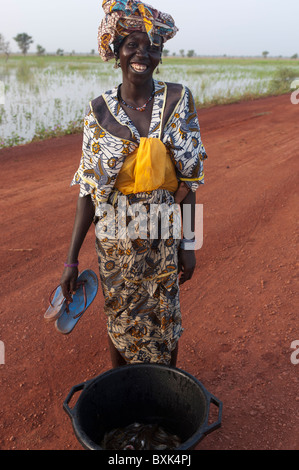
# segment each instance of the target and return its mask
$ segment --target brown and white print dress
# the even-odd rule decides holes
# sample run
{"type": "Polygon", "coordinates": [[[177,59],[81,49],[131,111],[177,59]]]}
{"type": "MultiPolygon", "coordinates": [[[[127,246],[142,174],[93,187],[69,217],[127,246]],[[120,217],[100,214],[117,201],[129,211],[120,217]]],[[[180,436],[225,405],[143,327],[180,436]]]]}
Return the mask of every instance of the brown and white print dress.
{"type": "MultiPolygon", "coordinates": [[[[117,87],[105,93],[91,102],[85,120],[81,162],[71,184],[80,184],[80,197],[91,195],[95,208],[96,244],[101,282],[105,303],[108,333],[114,345],[128,363],[148,362],[169,364],[171,355],[183,331],[179,298],[178,273],[178,253],[179,239],[174,222],[178,209],[174,202],[174,192],[179,181],[183,179],[193,192],[204,182],[203,163],[207,156],[201,140],[199,125],[194,101],[190,90],[181,85],[155,81],[155,92],[151,123],[147,139],[141,138],[136,128],[119,103],[117,96],[117,87]],[[152,191],[146,184],[146,191],[133,192],[123,191],[119,181],[130,159],[138,158],[138,150],[142,144],[149,144],[158,138],[163,144],[173,170],[165,174],[165,182],[156,188],[154,174],[152,191]],[[136,223],[137,236],[125,236],[119,232],[119,221],[123,230],[134,223],[136,206],[142,204],[144,214],[151,220],[152,208],[169,208],[169,212],[165,211],[167,219],[167,232],[163,233],[163,222],[158,222],[160,235],[153,237],[148,223],[141,237],[136,223]],[[113,209],[115,228],[113,235],[105,236],[105,221],[107,205],[113,209]],[[122,212],[118,205],[122,200],[122,212]],[[174,186],[173,174],[177,182],[174,186]],[[101,223],[101,231],[97,230],[101,223]]],[[[148,159],[159,161],[159,155],[150,155],[150,149],[148,159]]]]}

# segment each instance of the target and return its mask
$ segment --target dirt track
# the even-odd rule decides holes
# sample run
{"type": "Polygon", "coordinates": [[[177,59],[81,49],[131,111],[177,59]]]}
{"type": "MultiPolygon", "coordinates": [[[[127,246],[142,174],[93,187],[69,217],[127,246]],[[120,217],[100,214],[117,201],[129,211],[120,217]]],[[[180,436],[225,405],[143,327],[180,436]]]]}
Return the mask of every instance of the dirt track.
{"type": "MultiPolygon", "coordinates": [[[[291,343],[299,338],[298,320],[296,223],[298,204],[299,106],[291,105],[289,96],[281,96],[199,111],[203,140],[209,156],[205,166],[206,183],[198,192],[198,203],[204,204],[204,246],[197,254],[198,267],[191,282],[182,286],[181,297],[184,333],[180,341],[178,366],[194,375],[224,404],[222,427],[204,439],[196,449],[299,449],[298,433],[299,413],[299,365],[291,364],[291,343]]],[[[43,315],[48,305],[48,294],[59,282],[71,232],[78,189],[68,187],[78,164],[81,152],[81,135],[61,138],[0,151],[1,185],[1,267],[0,339],[5,343],[5,365],[0,365],[1,408],[0,413],[0,449],[81,449],[62,404],[71,387],[111,369],[107,345],[105,319],[102,311],[103,299],[100,290],[96,300],[71,334],[66,337],[57,333],[53,325],[44,323],[43,315]]],[[[80,269],[90,268],[97,272],[92,228],[83,247],[80,259],[80,269]]]]}

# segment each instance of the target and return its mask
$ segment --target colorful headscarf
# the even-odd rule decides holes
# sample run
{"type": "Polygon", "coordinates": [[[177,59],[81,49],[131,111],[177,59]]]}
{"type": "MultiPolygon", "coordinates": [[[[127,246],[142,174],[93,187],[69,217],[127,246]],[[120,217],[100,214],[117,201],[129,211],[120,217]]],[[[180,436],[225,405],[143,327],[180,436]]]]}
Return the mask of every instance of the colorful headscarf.
{"type": "Polygon", "coordinates": [[[123,39],[133,32],[138,31],[146,32],[152,45],[153,43],[155,34],[162,36],[164,42],[174,37],[178,30],[173,19],[169,14],[163,13],[144,3],[138,0],[103,0],[103,8],[105,16],[100,25],[98,32],[98,47],[99,53],[103,60],[107,61],[114,58],[114,53],[110,45],[114,44],[114,47],[120,44],[123,39]]]}

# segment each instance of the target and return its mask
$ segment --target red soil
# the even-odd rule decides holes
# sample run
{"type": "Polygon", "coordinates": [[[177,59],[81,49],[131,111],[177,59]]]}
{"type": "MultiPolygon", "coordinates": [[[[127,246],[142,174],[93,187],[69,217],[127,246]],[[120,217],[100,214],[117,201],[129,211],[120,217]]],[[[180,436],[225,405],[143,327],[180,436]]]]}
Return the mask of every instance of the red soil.
{"type": "MultiPolygon", "coordinates": [[[[299,366],[291,363],[291,343],[299,338],[298,324],[296,224],[298,201],[299,106],[292,105],[289,95],[199,110],[202,137],[209,157],[205,165],[206,183],[197,193],[198,203],[204,204],[204,245],[197,255],[198,266],[192,280],[182,286],[181,293],[184,333],[179,344],[178,367],[196,376],[210,392],[224,402],[222,428],[207,436],[196,449],[298,449],[299,366]]],[[[60,335],[52,325],[44,322],[43,315],[48,306],[48,294],[59,283],[71,233],[78,188],[68,188],[79,161],[81,152],[81,135],[74,135],[0,151],[2,181],[1,216],[2,237],[1,250],[1,269],[0,340],[5,344],[5,364],[0,366],[1,408],[0,413],[0,448],[5,449],[81,449],[62,404],[72,386],[99,375],[111,367],[107,341],[102,294],[100,288],[97,298],[69,337],[60,335]]],[[[80,268],[97,270],[92,228],[82,248],[80,268]]]]}

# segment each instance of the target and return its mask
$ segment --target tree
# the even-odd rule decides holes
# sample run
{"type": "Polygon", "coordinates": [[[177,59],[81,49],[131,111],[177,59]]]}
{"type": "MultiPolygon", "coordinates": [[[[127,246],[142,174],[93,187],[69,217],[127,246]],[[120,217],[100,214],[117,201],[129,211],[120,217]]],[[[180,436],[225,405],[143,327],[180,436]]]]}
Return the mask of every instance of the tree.
{"type": "Polygon", "coordinates": [[[29,49],[30,45],[34,42],[31,36],[30,36],[26,33],[20,33],[14,38],[13,39],[17,42],[18,46],[23,54],[24,55],[26,55],[29,49]]]}
{"type": "Polygon", "coordinates": [[[162,53],[164,57],[168,57],[170,51],[167,49],[163,49],[163,52],[162,53]]]}
{"type": "Polygon", "coordinates": [[[41,45],[37,45],[37,55],[40,56],[44,55],[46,51],[45,50],[41,45]]]}
{"type": "Polygon", "coordinates": [[[59,48],[58,50],[57,48],[56,55],[63,56],[64,54],[64,50],[63,50],[59,48]]]}
{"type": "Polygon", "coordinates": [[[189,50],[187,54],[187,57],[191,57],[189,58],[194,57],[195,53],[195,51],[193,50],[189,50]]]}
{"type": "Polygon", "coordinates": [[[298,54],[296,53],[290,57],[292,58],[290,59],[298,59],[298,54]]]}
{"type": "Polygon", "coordinates": [[[182,49],[179,51],[181,56],[184,57],[185,57],[185,53],[184,49],[182,49]]]}
{"type": "Polygon", "coordinates": [[[0,53],[4,53],[6,56],[6,61],[8,60],[10,53],[10,49],[9,42],[4,40],[6,39],[4,37],[1,33],[0,36],[0,53]]]}
{"type": "Polygon", "coordinates": [[[266,57],[270,54],[269,53],[268,51],[263,51],[262,54],[264,58],[268,58],[266,57]]]}

